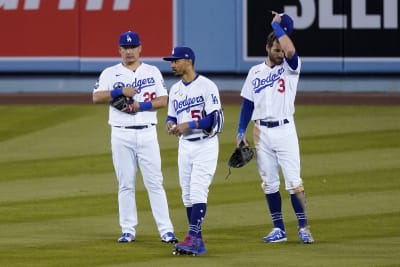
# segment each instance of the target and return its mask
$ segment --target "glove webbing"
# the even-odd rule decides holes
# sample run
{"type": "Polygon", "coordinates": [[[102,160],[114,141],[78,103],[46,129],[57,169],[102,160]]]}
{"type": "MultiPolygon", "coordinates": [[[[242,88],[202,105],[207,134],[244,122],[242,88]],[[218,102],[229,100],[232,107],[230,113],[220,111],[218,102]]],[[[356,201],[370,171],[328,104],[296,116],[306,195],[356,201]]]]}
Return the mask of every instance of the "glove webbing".
{"type": "MultiPolygon", "coordinates": [[[[226,175],[225,179],[226,181],[231,174],[231,167],[233,167],[229,165],[227,177],[226,175]]],[[[255,158],[256,156],[256,152],[255,148],[250,148],[249,146],[250,151],[251,149],[254,155],[255,158]]],[[[240,148],[245,146],[245,144],[243,140],[242,140],[239,145],[240,148]]]]}

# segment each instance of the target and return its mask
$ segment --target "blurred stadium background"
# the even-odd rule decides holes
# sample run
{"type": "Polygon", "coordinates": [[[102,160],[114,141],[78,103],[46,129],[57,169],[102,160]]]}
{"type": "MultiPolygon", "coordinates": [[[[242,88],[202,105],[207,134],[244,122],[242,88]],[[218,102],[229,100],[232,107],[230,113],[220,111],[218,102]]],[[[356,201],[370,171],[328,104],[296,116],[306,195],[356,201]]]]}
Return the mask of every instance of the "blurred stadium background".
{"type": "Polygon", "coordinates": [[[202,1],[162,0],[137,1],[125,0],[100,1],[96,0],[77,1],[71,0],[34,1],[30,0],[21,1],[5,0],[0,3],[0,28],[3,40],[0,51],[0,93],[30,93],[34,92],[59,93],[90,93],[101,70],[119,62],[117,42],[120,33],[129,30],[137,31],[141,37],[143,45],[143,61],[158,66],[163,73],[168,87],[177,79],[170,75],[169,63],[160,60],[176,45],[187,45],[193,47],[197,57],[196,64],[197,70],[213,78],[222,91],[239,91],[249,67],[264,60],[264,40],[271,28],[269,10],[287,13],[293,17],[296,26],[292,36],[303,62],[303,72],[299,86],[300,92],[400,93],[400,62],[399,1],[357,1],[353,0],[309,1],[206,0],[202,1]]]}

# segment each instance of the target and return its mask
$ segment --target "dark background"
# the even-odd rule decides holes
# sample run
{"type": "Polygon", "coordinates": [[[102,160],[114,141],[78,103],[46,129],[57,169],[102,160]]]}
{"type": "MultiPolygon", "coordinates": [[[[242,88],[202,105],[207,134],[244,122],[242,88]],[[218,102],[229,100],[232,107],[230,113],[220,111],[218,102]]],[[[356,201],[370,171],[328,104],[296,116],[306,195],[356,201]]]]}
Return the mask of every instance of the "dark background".
{"type": "MultiPolygon", "coordinates": [[[[333,13],[338,15],[345,14],[347,17],[347,29],[319,29],[318,26],[319,15],[317,14],[313,24],[309,28],[300,30],[295,28],[291,36],[301,57],[389,57],[400,57],[400,34],[399,29],[351,29],[351,0],[337,0],[333,2],[333,13]]],[[[268,10],[274,10],[280,13],[283,13],[285,5],[296,5],[301,13],[301,6],[299,1],[293,0],[267,1],[253,0],[247,0],[248,5],[247,8],[248,50],[247,52],[249,57],[256,57],[265,56],[265,43],[267,35],[272,30],[270,23],[272,16],[268,10]]],[[[367,0],[367,15],[380,14],[383,20],[383,0],[367,0]]],[[[315,0],[316,6],[316,13],[318,9],[319,2],[325,0],[315,0]]]]}

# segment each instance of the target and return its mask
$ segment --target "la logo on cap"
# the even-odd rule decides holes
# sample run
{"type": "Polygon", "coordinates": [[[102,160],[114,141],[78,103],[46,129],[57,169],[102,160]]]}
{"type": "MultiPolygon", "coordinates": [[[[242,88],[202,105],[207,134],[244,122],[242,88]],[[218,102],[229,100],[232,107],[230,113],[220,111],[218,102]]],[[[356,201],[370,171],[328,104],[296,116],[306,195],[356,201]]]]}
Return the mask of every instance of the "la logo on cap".
{"type": "Polygon", "coordinates": [[[119,40],[119,45],[122,46],[140,46],[140,40],[139,35],[135,32],[129,31],[121,34],[119,40]]]}

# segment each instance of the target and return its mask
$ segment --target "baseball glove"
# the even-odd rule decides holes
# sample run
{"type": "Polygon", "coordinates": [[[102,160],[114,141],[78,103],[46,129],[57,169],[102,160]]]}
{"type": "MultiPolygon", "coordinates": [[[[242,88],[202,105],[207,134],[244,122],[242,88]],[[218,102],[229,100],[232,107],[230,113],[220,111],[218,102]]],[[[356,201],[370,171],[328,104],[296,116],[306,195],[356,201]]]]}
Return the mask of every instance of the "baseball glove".
{"type": "Polygon", "coordinates": [[[254,152],[253,149],[248,146],[245,145],[243,141],[242,141],[239,146],[240,147],[235,148],[234,152],[232,154],[229,159],[228,163],[228,167],[239,168],[244,166],[252,160],[254,156],[254,152]]]}
{"type": "Polygon", "coordinates": [[[248,146],[247,147],[243,141],[239,144],[239,147],[235,148],[228,161],[228,164],[229,168],[227,176],[224,178],[226,179],[230,176],[231,172],[231,167],[234,168],[239,168],[244,166],[252,160],[255,155],[254,150],[248,146]]]}
{"type": "Polygon", "coordinates": [[[112,100],[111,99],[110,105],[115,108],[123,112],[125,112],[131,114],[135,114],[136,112],[134,108],[134,102],[133,98],[127,97],[123,95],[122,95],[118,97],[117,97],[112,100]]]}

